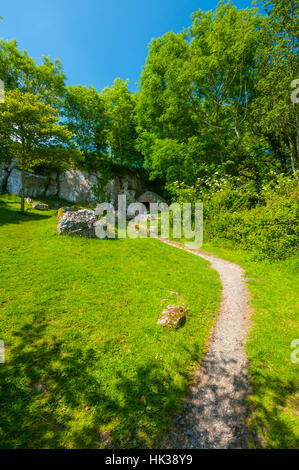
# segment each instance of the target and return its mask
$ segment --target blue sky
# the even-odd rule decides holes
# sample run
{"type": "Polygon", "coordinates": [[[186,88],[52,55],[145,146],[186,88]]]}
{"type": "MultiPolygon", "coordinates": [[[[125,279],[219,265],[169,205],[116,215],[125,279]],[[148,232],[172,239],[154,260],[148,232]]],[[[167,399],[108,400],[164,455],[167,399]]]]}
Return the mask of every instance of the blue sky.
{"type": "MultiPolygon", "coordinates": [[[[200,8],[206,11],[215,8],[218,0],[76,0],[0,0],[0,16],[4,17],[0,25],[0,37],[6,39],[17,39],[20,50],[26,49],[30,56],[39,62],[41,54],[60,59],[69,84],[91,85],[99,90],[111,85],[116,77],[130,80],[130,89],[134,90],[147,54],[147,47],[152,38],[160,36],[170,30],[178,32],[191,23],[190,14],[200,8]]],[[[240,8],[250,7],[253,0],[233,0],[232,2],[240,8]]]]}

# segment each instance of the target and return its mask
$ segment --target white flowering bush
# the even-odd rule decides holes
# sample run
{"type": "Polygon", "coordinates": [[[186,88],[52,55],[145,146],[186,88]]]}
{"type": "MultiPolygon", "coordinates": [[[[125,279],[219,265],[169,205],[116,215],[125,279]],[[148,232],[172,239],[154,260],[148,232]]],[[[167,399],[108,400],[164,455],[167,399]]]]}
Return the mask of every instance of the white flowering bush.
{"type": "Polygon", "coordinates": [[[174,182],[172,190],[174,199],[180,203],[187,202],[193,203],[198,202],[204,202],[204,214],[205,234],[206,238],[220,240],[238,245],[248,250],[253,251],[258,258],[281,259],[291,255],[298,248],[299,200],[298,179],[293,176],[276,173],[273,171],[268,175],[268,179],[259,186],[253,181],[245,181],[240,178],[228,177],[216,172],[211,176],[197,180],[195,185],[189,186],[184,183],[174,182]]]}

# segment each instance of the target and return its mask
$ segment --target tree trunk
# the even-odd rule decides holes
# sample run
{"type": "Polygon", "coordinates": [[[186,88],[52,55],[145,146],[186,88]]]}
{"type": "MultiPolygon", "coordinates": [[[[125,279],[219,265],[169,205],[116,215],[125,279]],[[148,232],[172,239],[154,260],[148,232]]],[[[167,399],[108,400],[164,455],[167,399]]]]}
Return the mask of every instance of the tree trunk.
{"type": "Polygon", "coordinates": [[[293,142],[291,138],[289,138],[290,154],[292,170],[294,175],[296,175],[297,167],[297,156],[296,147],[296,143],[293,142]]]}
{"type": "Polygon", "coordinates": [[[21,174],[21,212],[24,212],[24,208],[25,190],[25,173],[24,168],[22,165],[21,174]]]}
{"type": "Polygon", "coordinates": [[[226,174],[222,149],[222,145],[220,139],[219,124],[218,120],[219,106],[217,103],[216,112],[216,131],[218,146],[218,152],[220,159],[223,172],[226,174]]]}
{"type": "Polygon", "coordinates": [[[23,147],[21,159],[21,212],[24,212],[24,208],[25,190],[25,167],[24,148],[24,144],[23,147]]]}

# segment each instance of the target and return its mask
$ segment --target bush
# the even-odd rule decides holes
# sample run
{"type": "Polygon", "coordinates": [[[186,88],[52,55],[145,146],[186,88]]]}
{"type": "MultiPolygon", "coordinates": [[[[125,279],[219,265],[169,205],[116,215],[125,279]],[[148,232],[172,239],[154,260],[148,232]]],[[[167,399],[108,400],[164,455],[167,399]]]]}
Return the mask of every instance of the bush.
{"type": "Polygon", "coordinates": [[[217,239],[239,245],[243,248],[254,252],[257,257],[261,258],[282,259],[294,253],[298,245],[298,180],[293,177],[272,173],[263,187],[258,187],[254,181],[247,182],[237,178],[220,176],[216,173],[211,177],[197,180],[197,184],[190,187],[183,183],[174,183],[172,194],[177,202],[204,202],[204,217],[207,237],[217,239]]]}
{"type": "Polygon", "coordinates": [[[292,254],[298,246],[298,190],[293,193],[291,197],[277,196],[266,206],[257,206],[250,210],[244,210],[233,213],[226,211],[219,212],[207,221],[207,233],[209,237],[227,240],[239,245],[243,248],[254,251],[259,258],[283,259],[292,254]]]}

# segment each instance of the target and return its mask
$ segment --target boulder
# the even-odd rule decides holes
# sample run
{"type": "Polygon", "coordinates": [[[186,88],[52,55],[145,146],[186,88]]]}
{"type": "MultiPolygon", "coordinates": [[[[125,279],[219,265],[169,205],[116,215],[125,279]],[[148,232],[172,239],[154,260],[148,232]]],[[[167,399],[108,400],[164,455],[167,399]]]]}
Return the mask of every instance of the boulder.
{"type": "Polygon", "coordinates": [[[98,218],[95,212],[88,209],[84,209],[74,212],[69,211],[63,214],[58,223],[57,228],[59,234],[68,234],[72,236],[77,236],[91,238],[97,238],[95,231],[95,225],[94,225],[98,218]]]}
{"type": "Polygon", "coordinates": [[[161,316],[158,320],[157,323],[161,325],[170,329],[176,329],[183,325],[185,321],[188,309],[185,307],[177,305],[168,305],[163,311],[161,316]]]}

